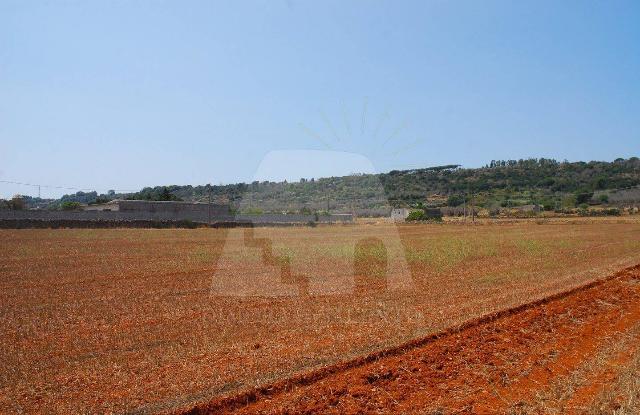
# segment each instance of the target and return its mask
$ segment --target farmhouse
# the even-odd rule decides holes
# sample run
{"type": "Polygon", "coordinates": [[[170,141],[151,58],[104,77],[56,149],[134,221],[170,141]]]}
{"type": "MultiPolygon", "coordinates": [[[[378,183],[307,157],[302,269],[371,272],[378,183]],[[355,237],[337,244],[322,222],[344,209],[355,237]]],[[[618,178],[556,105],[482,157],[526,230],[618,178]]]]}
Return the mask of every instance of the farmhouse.
{"type": "Polygon", "coordinates": [[[391,212],[391,219],[394,221],[404,221],[408,216],[410,212],[410,209],[406,208],[393,208],[391,212]]]}

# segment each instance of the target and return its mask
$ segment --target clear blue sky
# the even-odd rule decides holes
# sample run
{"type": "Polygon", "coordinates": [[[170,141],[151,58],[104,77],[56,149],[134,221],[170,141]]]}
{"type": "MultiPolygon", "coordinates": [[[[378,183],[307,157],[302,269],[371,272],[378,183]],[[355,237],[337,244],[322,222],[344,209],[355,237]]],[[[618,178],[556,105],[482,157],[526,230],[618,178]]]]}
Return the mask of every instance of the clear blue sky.
{"type": "MultiPolygon", "coordinates": [[[[251,180],[269,151],[304,150],[333,150],[357,153],[367,157],[377,171],[454,163],[474,168],[495,159],[542,157],[575,160],[607,160],[640,155],[640,1],[278,1],[58,1],[0,0],[0,179],[94,189],[136,189],[146,185],[224,183],[251,180]]],[[[280,157],[273,158],[273,177],[314,175],[280,157]]],[[[32,188],[0,184],[0,197],[16,193],[35,194],[32,188]]],[[[350,166],[348,157],[336,158],[335,174],[357,170],[360,165],[350,166]]],[[[43,189],[43,196],[61,195],[65,190],[43,189]]]]}

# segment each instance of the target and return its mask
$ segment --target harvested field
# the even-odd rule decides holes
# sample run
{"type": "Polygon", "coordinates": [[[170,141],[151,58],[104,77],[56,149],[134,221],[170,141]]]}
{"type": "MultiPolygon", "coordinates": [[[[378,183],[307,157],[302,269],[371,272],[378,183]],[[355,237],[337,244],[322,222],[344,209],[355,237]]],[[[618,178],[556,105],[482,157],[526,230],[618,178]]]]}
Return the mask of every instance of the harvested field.
{"type": "Polygon", "coordinates": [[[281,381],[250,392],[195,407],[189,412],[193,414],[220,413],[408,413],[446,414],[453,413],[495,413],[528,414],[551,413],[610,413],[625,410],[635,414],[640,408],[638,382],[637,363],[640,358],[640,265],[619,273],[612,279],[546,301],[478,320],[463,327],[364,358],[349,364],[328,368],[289,380],[281,381]]]}
{"type": "Polygon", "coordinates": [[[344,361],[433,333],[485,314],[525,303],[574,287],[640,262],[640,224],[636,221],[574,221],[569,222],[488,224],[475,226],[445,225],[394,226],[388,225],[322,226],[315,228],[260,228],[247,235],[245,229],[116,229],[0,230],[0,262],[0,412],[153,412],[174,410],[344,361]],[[384,284],[372,279],[382,272],[384,284]],[[362,251],[370,261],[358,260],[362,251]]]}

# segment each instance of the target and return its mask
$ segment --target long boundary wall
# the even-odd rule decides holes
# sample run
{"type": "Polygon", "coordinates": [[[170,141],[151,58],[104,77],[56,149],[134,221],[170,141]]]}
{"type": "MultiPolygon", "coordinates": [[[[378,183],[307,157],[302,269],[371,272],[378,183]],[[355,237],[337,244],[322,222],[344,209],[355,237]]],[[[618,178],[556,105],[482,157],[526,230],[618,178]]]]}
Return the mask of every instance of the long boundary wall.
{"type": "MultiPolygon", "coordinates": [[[[155,221],[166,222],[189,221],[200,223],[209,223],[209,215],[201,212],[186,212],[178,217],[172,212],[145,212],[141,211],[133,212],[111,211],[72,211],[8,210],[0,210],[0,220],[28,220],[51,221],[119,221],[123,222],[136,221],[155,221]]],[[[349,214],[343,215],[313,215],[291,214],[263,214],[259,215],[211,215],[211,223],[239,223],[237,222],[260,224],[284,224],[288,223],[297,224],[305,224],[310,222],[321,223],[353,223],[353,216],[349,214]]]]}

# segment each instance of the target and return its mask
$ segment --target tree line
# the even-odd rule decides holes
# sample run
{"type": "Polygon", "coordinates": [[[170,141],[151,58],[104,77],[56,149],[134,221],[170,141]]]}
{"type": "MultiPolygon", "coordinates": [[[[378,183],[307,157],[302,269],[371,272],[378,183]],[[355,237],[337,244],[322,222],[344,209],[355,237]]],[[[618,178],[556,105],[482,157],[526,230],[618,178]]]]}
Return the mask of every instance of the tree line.
{"type": "MultiPolygon", "coordinates": [[[[516,160],[492,160],[482,168],[463,168],[456,164],[408,170],[396,170],[379,174],[356,174],[348,176],[321,178],[303,178],[294,182],[259,181],[222,185],[176,185],[147,187],[138,192],[125,194],[88,192],[78,192],[50,202],[51,208],[60,208],[65,203],[75,202],[83,204],[104,203],[114,199],[194,201],[229,203],[238,210],[259,209],[263,211],[299,211],[303,209],[315,211],[327,210],[348,212],[358,209],[380,209],[391,206],[395,207],[412,206],[424,202],[429,195],[441,195],[449,206],[457,206],[465,202],[471,194],[481,195],[477,201],[478,206],[508,206],[530,203],[543,203],[557,206],[572,198],[574,206],[592,201],[595,192],[640,186],[640,159],[632,157],[628,159],[619,158],[613,161],[570,162],[544,158],[532,158],[516,160]]],[[[606,202],[603,195],[600,202],[606,202]]],[[[25,200],[27,207],[31,201],[25,200]]]]}

